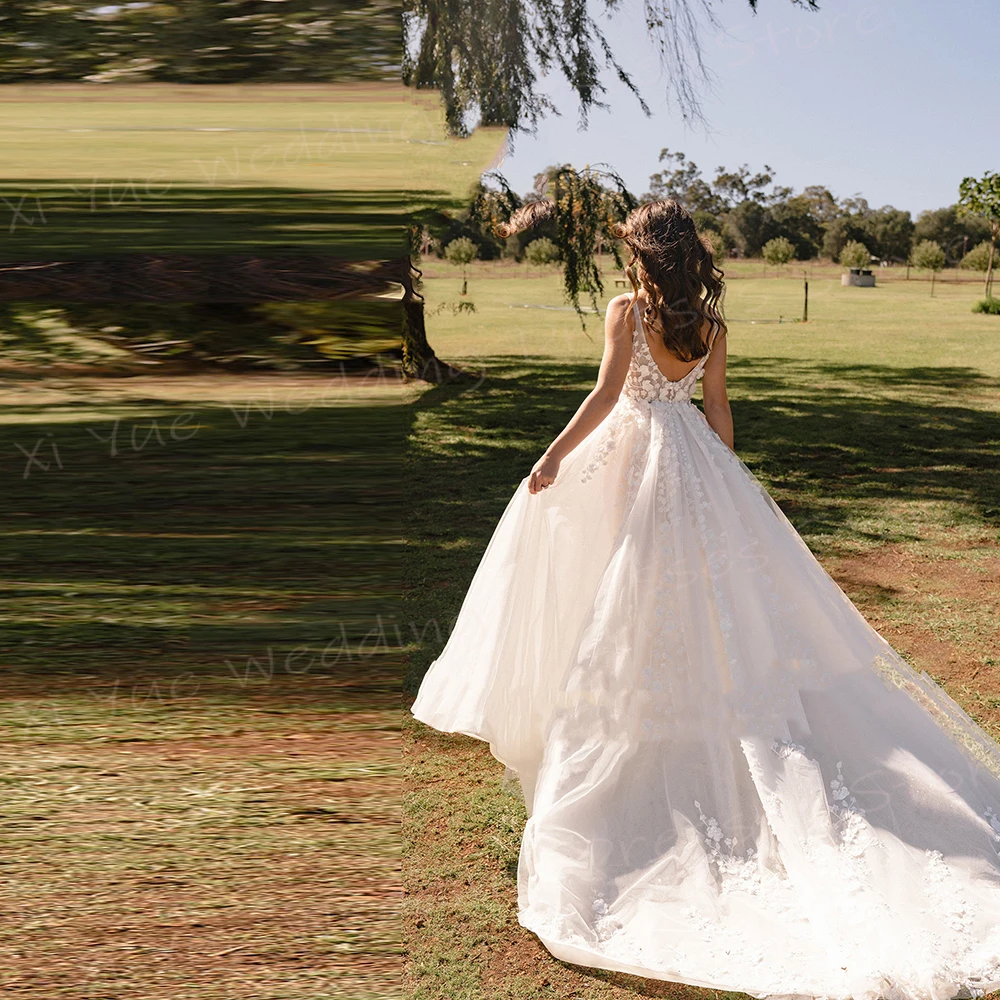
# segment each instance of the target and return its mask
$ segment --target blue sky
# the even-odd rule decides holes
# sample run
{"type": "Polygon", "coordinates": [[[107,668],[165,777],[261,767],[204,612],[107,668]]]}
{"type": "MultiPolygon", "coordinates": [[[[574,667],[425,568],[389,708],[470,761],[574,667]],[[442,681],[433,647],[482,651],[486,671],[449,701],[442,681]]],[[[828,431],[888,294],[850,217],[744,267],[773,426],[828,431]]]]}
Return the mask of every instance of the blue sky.
{"type": "Polygon", "coordinates": [[[860,193],[875,207],[888,203],[913,212],[954,203],[962,176],[1000,170],[1000,60],[995,45],[1000,33],[1000,4],[993,0],[822,0],[819,13],[796,8],[789,0],[760,0],[755,17],[744,0],[726,0],[714,4],[723,31],[704,33],[705,61],[713,76],[702,102],[709,129],[687,126],[666,96],[664,78],[643,24],[641,0],[624,0],[612,21],[601,18],[617,55],[631,71],[654,115],[646,119],[633,96],[606,73],[608,111],[593,111],[586,131],[580,131],[577,106],[567,86],[553,75],[542,80],[542,89],[553,97],[563,115],[543,120],[536,136],[519,135],[500,169],[519,193],[529,190],[535,173],[551,163],[609,163],[636,193],[645,192],[662,147],[685,152],[710,177],[718,165],[772,166],[777,182],[800,190],[808,184],[826,184],[838,198],[860,193]]]}

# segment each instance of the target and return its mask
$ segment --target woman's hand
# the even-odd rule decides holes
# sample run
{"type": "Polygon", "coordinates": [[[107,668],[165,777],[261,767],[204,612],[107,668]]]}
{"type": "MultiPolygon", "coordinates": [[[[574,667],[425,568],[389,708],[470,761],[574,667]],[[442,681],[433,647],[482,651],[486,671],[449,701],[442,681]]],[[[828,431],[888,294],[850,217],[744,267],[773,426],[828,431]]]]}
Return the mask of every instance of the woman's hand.
{"type": "Polygon", "coordinates": [[[528,477],[528,489],[530,494],[534,495],[549,487],[554,482],[560,468],[560,461],[547,453],[538,460],[528,477]]]}

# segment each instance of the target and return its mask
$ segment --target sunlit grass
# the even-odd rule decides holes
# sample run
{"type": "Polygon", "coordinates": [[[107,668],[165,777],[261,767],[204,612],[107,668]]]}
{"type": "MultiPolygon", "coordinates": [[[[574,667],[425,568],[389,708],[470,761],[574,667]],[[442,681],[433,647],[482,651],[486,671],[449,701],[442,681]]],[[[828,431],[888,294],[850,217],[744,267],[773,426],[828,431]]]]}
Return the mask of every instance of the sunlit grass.
{"type": "MultiPolygon", "coordinates": [[[[1000,737],[1000,604],[1000,319],[971,314],[979,283],[953,272],[938,282],[934,299],[924,277],[897,269],[882,274],[875,289],[842,288],[836,266],[810,267],[810,322],[801,324],[803,274],[776,276],[752,261],[735,264],[727,295],[730,386],[738,451],[859,608],[913,664],[927,671],[989,731],[1000,737]]],[[[410,647],[409,697],[446,637],[486,544],[515,487],[593,385],[603,339],[599,317],[588,317],[587,336],[565,303],[557,275],[509,262],[475,264],[468,283],[475,313],[433,312],[439,303],[459,301],[460,277],[445,261],[426,261],[430,339],[441,357],[481,373],[478,382],[429,390],[417,404],[405,473],[408,490],[407,618],[421,624],[426,638],[410,647]]],[[[502,768],[482,742],[438,733],[410,719],[407,723],[405,833],[407,988],[412,999],[508,997],[520,1000],[624,1000],[642,996],[710,1000],[737,996],[557,963],[516,921],[516,867],[524,810],[501,789],[502,768]]],[[[607,271],[608,294],[621,291],[607,271]]]]}

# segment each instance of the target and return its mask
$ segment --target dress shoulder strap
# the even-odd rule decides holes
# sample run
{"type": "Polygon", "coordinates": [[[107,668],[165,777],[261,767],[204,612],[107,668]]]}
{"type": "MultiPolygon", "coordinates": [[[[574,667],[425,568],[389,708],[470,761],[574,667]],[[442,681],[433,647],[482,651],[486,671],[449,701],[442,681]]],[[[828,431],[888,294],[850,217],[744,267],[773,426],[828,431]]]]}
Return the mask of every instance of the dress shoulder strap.
{"type": "Polygon", "coordinates": [[[644,332],[639,308],[638,299],[633,304],[634,321],[633,342],[634,344],[639,336],[644,336],[644,332]]]}

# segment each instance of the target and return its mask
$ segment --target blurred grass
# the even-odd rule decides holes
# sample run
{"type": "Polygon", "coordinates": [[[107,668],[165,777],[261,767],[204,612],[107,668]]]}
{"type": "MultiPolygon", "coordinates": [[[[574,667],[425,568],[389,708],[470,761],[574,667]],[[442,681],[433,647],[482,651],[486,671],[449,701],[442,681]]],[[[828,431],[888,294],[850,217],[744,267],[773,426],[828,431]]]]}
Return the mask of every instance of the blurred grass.
{"type": "Polygon", "coordinates": [[[317,190],[406,190],[420,196],[432,178],[434,191],[462,196],[502,146],[505,129],[481,128],[460,141],[446,137],[438,95],[389,83],[369,84],[126,85],[48,84],[0,86],[0,177],[23,180],[75,177],[81,180],[131,178],[135,183],[159,185],[171,181],[204,184],[275,185],[317,190]]]}
{"type": "MultiPolygon", "coordinates": [[[[0,988],[5,996],[58,1000],[379,998],[399,995],[398,684],[410,628],[400,616],[403,507],[398,472],[411,420],[410,391],[377,367],[365,378],[264,375],[107,378],[91,375],[32,377],[10,368],[0,381],[0,467],[7,489],[0,517],[0,705],[3,867],[0,988]]],[[[50,86],[0,87],[0,256],[5,262],[117,257],[133,253],[323,253],[357,260],[398,256],[407,212],[456,204],[502,146],[503,132],[483,129],[464,141],[445,138],[437,96],[390,86],[50,86]]],[[[45,353],[54,337],[65,351],[92,349],[62,327],[17,348],[45,353]]]]}
{"type": "Polygon", "coordinates": [[[277,376],[199,376],[187,378],[5,379],[0,390],[0,464],[6,483],[0,562],[0,657],[4,862],[0,903],[17,934],[0,935],[2,992],[37,998],[149,997],[382,997],[395,995],[399,945],[391,901],[397,896],[399,605],[401,543],[380,517],[399,524],[399,493],[394,471],[409,422],[398,381],[277,376]]]}
{"type": "Polygon", "coordinates": [[[261,256],[309,252],[356,260],[382,259],[400,255],[408,201],[406,191],[367,192],[356,190],[317,191],[309,188],[216,186],[173,183],[167,188],[154,185],[149,190],[114,181],[98,182],[85,186],[71,179],[35,180],[24,183],[0,180],[0,226],[0,246],[6,261],[27,261],[41,258],[84,259],[140,253],[256,254],[261,256]]]}
{"type": "Polygon", "coordinates": [[[354,260],[397,256],[408,212],[457,205],[504,145],[505,130],[486,128],[461,141],[445,135],[438,96],[392,84],[194,86],[146,85],[0,85],[0,257],[7,261],[57,257],[99,257],[128,252],[322,252],[354,260]]]}

